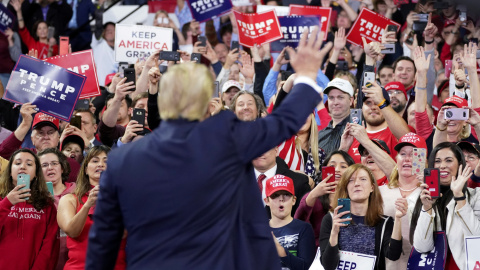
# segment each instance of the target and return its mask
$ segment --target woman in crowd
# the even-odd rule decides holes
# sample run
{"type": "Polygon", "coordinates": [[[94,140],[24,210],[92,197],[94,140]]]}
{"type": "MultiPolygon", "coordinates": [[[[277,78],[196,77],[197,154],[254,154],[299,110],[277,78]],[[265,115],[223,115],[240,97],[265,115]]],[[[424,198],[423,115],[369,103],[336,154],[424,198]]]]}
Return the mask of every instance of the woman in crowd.
{"type": "Polygon", "coordinates": [[[401,218],[407,213],[407,203],[404,198],[398,199],[396,205],[395,222],[391,218],[383,215],[383,201],[374,176],[368,168],[361,164],[356,164],[349,167],[342,176],[336,188],[335,198],[332,202],[333,215],[326,215],[323,220],[320,234],[321,262],[326,270],[337,269],[340,259],[340,251],[345,251],[376,256],[375,269],[385,270],[385,258],[392,260],[398,260],[402,252],[401,218]],[[337,199],[350,198],[351,211],[339,211],[343,206],[338,206],[337,199]],[[345,218],[347,213],[351,213],[351,218],[345,218]]]}
{"type": "Polygon", "coordinates": [[[295,213],[295,218],[310,223],[314,230],[316,245],[319,246],[319,236],[323,217],[328,213],[331,208],[334,196],[335,188],[341,177],[348,167],[356,163],[354,161],[345,151],[337,150],[329,154],[321,166],[331,166],[335,167],[335,175],[331,176],[321,176],[323,179],[312,191],[304,195],[295,213]],[[327,183],[332,177],[334,178],[334,182],[327,183]]]}
{"type": "MultiPolygon", "coordinates": [[[[106,168],[107,155],[110,150],[108,147],[102,145],[93,147],[90,151],[82,164],[77,180],[77,185],[74,194],[65,195],[59,202],[57,219],[59,226],[67,235],[68,259],[64,269],[70,270],[73,269],[84,269],[86,256],[89,230],[93,223],[92,217],[99,191],[99,182],[101,174],[106,168]]],[[[125,269],[126,265],[125,260],[124,242],[117,258],[116,269],[125,269]]]]}
{"type": "Polygon", "coordinates": [[[464,237],[475,235],[480,235],[480,212],[475,210],[480,209],[480,193],[475,189],[467,188],[466,184],[472,173],[472,169],[466,164],[461,150],[456,144],[448,142],[444,142],[437,145],[433,150],[429,158],[428,164],[430,168],[438,168],[440,171],[440,188],[441,196],[438,198],[432,198],[430,188],[427,184],[421,184],[422,190],[412,215],[412,220],[410,232],[410,239],[413,239],[413,245],[417,251],[424,253],[429,252],[434,248],[434,233],[442,230],[446,232],[448,247],[445,269],[464,269],[466,264],[465,260],[464,237]]]}
{"type": "Polygon", "coordinates": [[[157,11],[154,18],[153,25],[154,26],[173,29],[173,51],[174,51],[178,50],[179,46],[186,44],[185,39],[183,34],[173,21],[169,17],[168,13],[164,10],[160,10],[158,11],[157,11]]]}
{"type": "MultiPolygon", "coordinates": [[[[388,216],[394,216],[396,211],[396,201],[400,198],[405,198],[408,204],[408,208],[411,213],[420,194],[419,181],[423,181],[423,172],[416,172],[412,173],[413,167],[413,148],[421,148],[426,150],[426,143],[424,139],[416,134],[412,133],[408,133],[401,138],[395,148],[397,152],[396,165],[391,174],[389,184],[379,187],[384,202],[383,207],[384,214],[388,216]]],[[[407,264],[410,253],[412,247],[409,240],[410,220],[408,216],[401,219],[402,236],[405,241],[402,240],[403,252],[399,260],[395,261],[386,260],[386,265],[387,269],[394,269],[403,270],[407,268],[407,264]]],[[[427,161],[427,155],[426,152],[422,162],[426,165],[427,161]]]]}
{"type": "MultiPolygon", "coordinates": [[[[65,155],[56,148],[48,148],[38,153],[42,169],[46,182],[52,182],[54,194],[55,204],[56,208],[58,207],[58,203],[61,197],[74,191],[76,185],[72,182],[66,182],[68,179],[70,171],[70,166],[65,155]]],[[[58,270],[63,269],[68,257],[68,250],[66,244],[66,234],[60,229],[60,251],[56,268],[58,270]]]]}
{"type": "Polygon", "coordinates": [[[56,45],[56,41],[54,37],[48,38],[48,24],[44,21],[38,21],[33,25],[33,29],[34,36],[32,37],[29,32],[25,25],[22,13],[20,0],[12,0],[11,3],[17,13],[17,17],[19,29],[19,34],[22,40],[27,46],[29,51],[33,49],[38,51],[38,58],[43,60],[50,57],[58,55],[58,46],[56,45]]]}
{"type": "Polygon", "coordinates": [[[53,270],[57,261],[59,245],[57,238],[58,226],[56,220],[56,211],[53,198],[50,194],[45,183],[39,159],[30,149],[19,149],[11,157],[7,167],[3,172],[0,178],[0,255],[0,269],[42,269],[53,270]],[[30,188],[25,188],[24,184],[18,186],[17,181],[19,175],[30,178],[30,188]]]}

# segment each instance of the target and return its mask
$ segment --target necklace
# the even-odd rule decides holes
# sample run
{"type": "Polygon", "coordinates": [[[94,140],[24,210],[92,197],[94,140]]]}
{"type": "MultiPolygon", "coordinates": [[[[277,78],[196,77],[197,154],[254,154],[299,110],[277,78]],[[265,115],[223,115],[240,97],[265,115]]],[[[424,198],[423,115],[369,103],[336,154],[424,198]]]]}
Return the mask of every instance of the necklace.
{"type": "Polygon", "coordinates": [[[405,192],[409,192],[417,189],[418,187],[417,185],[417,187],[407,190],[403,189],[401,187],[397,187],[402,191],[405,192]]]}

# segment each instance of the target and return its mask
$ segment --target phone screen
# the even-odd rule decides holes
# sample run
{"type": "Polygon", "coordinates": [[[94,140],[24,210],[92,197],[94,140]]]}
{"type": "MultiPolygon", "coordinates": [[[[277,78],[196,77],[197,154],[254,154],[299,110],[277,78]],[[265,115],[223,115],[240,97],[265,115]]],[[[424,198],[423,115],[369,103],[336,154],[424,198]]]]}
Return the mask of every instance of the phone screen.
{"type": "MultiPolygon", "coordinates": [[[[350,199],[344,198],[339,198],[338,201],[338,205],[341,206],[339,205],[344,206],[338,210],[338,214],[339,214],[346,211],[351,211],[350,203],[350,199]]],[[[341,219],[351,218],[351,213],[349,213],[342,216],[341,219]]],[[[350,221],[346,221],[342,223],[345,224],[350,224],[350,221]]]]}
{"type": "Polygon", "coordinates": [[[355,123],[359,125],[362,125],[362,110],[360,109],[351,109],[350,112],[350,123],[355,123]]]}
{"type": "Polygon", "coordinates": [[[74,126],[80,129],[82,128],[81,122],[82,120],[81,116],[77,115],[73,115],[71,118],[70,123],[70,125],[74,126]]]}

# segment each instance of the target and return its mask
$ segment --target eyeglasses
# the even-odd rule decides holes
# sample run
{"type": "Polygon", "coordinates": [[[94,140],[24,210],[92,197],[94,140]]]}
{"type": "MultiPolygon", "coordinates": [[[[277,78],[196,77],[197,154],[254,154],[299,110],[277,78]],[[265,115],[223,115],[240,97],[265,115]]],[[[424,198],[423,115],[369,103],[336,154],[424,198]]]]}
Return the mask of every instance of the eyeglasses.
{"type": "Polygon", "coordinates": [[[55,167],[59,165],[61,163],[57,161],[53,161],[49,163],[42,163],[41,166],[43,168],[48,168],[50,166],[55,167]]]}
{"type": "Polygon", "coordinates": [[[403,92],[399,90],[391,90],[389,91],[388,92],[389,96],[391,96],[403,94],[403,92]]]}
{"type": "Polygon", "coordinates": [[[51,137],[58,131],[54,130],[50,130],[52,131],[48,131],[47,133],[41,133],[37,132],[35,135],[36,138],[49,137],[51,137]]]}

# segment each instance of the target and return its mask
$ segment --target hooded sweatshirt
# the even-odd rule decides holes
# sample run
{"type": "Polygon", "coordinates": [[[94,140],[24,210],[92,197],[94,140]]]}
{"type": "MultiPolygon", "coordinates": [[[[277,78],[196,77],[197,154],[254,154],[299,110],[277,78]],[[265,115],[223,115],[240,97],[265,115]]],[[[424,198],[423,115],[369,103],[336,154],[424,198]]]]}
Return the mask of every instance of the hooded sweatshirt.
{"type": "Polygon", "coordinates": [[[59,242],[57,238],[58,227],[56,219],[57,212],[53,203],[38,211],[29,202],[24,202],[12,205],[7,198],[0,199],[0,255],[0,269],[28,269],[49,270],[54,268],[57,261],[59,249],[59,242]]]}

